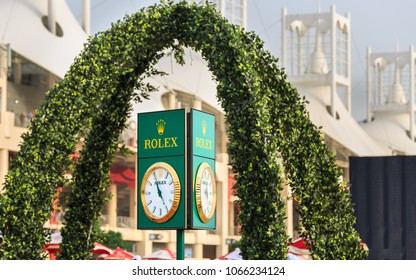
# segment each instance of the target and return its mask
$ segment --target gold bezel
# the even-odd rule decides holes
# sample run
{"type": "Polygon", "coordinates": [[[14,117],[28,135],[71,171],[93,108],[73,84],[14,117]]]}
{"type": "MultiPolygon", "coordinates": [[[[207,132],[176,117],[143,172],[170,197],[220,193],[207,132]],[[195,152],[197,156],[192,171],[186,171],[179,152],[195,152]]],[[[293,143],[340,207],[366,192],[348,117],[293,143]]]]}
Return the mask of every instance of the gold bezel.
{"type": "Polygon", "coordinates": [[[164,223],[171,219],[176,212],[179,206],[181,189],[180,185],[180,181],[176,171],[172,166],[164,162],[157,162],[150,166],[145,173],[142,180],[141,187],[140,196],[141,194],[141,200],[144,212],[149,219],[156,223],[164,223]],[[174,187],[174,197],[173,201],[172,206],[168,213],[162,217],[158,217],[154,216],[152,212],[147,207],[145,195],[145,189],[146,183],[148,178],[154,170],[160,168],[164,168],[172,176],[174,187]]]}
{"type": "Polygon", "coordinates": [[[212,169],[208,163],[204,162],[203,163],[202,162],[198,168],[198,169],[195,182],[195,189],[196,207],[199,217],[203,223],[207,223],[212,217],[215,211],[216,207],[216,182],[214,173],[212,169]],[[202,175],[205,170],[207,170],[208,171],[211,178],[211,181],[213,185],[212,206],[212,207],[208,216],[204,213],[202,209],[201,192],[201,187],[202,175]]]}

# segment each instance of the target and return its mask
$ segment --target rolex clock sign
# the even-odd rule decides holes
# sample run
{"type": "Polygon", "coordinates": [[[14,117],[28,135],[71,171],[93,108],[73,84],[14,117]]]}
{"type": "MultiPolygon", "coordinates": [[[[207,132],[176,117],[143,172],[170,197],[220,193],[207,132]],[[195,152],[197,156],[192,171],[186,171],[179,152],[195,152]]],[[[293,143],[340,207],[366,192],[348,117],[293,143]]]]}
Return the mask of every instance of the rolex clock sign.
{"type": "Polygon", "coordinates": [[[191,169],[189,173],[191,177],[188,192],[189,209],[188,228],[197,229],[214,229],[216,224],[216,190],[215,167],[215,116],[210,114],[196,110],[191,110],[189,117],[190,128],[189,133],[189,148],[190,160],[189,164],[191,169]]]}
{"type": "Polygon", "coordinates": [[[138,222],[137,224],[139,229],[186,229],[186,201],[186,143],[186,114],[184,108],[179,110],[163,111],[138,114],[138,217],[138,222]]]}

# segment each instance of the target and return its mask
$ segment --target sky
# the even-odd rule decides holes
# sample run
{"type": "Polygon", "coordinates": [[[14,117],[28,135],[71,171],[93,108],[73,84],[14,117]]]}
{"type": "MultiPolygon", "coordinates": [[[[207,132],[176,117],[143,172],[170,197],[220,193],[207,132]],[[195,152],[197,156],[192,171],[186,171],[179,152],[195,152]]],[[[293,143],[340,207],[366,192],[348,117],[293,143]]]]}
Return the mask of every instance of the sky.
{"type": "MultiPolygon", "coordinates": [[[[416,18],[414,13],[416,6],[416,1],[412,0],[327,0],[247,0],[247,29],[255,32],[265,43],[265,48],[279,59],[281,52],[281,16],[283,8],[287,8],[289,14],[313,13],[319,11],[328,13],[334,4],[337,12],[342,15],[350,14],[351,20],[351,46],[352,56],[351,60],[352,74],[352,114],[356,120],[363,120],[366,115],[366,64],[367,48],[371,48],[372,52],[408,51],[410,46],[416,42],[416,18]]],[[[91,0],[91,34],[108,29],[111,23],[123,18],[127,14],[133,13],[144,7],[161,2],[157,0],[91,0]]],[[[82,0],[66,0],[77,19],[81,21],[81,14],[82,0]]]]}

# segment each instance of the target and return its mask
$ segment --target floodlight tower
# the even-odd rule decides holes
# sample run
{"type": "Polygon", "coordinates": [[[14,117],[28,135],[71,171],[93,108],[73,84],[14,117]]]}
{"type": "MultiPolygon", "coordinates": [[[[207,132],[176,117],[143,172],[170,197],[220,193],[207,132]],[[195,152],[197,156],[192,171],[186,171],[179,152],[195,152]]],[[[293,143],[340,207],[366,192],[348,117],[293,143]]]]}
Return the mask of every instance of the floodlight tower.
{"type": "Polygon", "coordinates": [[[297,14],[288,15],[286,8],[282,10],[282,67],[286,69],[289,80],[299,88],[308,88],[309,92],[313,88],[321,94],[330,94],[330,103],[327,107],[332,117],[336,118],[337,106],[341,106],[336,101],[336,94],[344,95],[343,101],[348,111],[351,113],[351,38],[350,34],[351,26],[350,15],[342,16],[337,13],[334,5],[329,13],[325,13],[297,14]]]}
{"type": "Polygon", "coordinates": [[[414,98],[415,92],[415,63],[416,56],[411,45],[408,51],[401,52],[398,48],[395,52],[372,53],[371,48],[368,48],[367,55],[367,118],[366,122],[370,123],[376,120],[383,120],[388,119],[402,125],[409,139],[414,142],[415,138],[415,118],[414,114],[415,110],[415,102],[414,98]]]}
{"type": "MultiPolygon", "coordinates": [[[[349,13],[344,16],[336,13],[335,6],[331,6],[330,12],[323,13],[319,12],[306,14],[288,14],[286,9],[282,9],[282,47],[281,62],[290,83],[297,89],[298,93],[307,99],[306,109],[308,110],[310,119],[317,127],[322,127],[321,131],[328,147],[336,156],[337,167],[342,170],[342,177],[339,181],[349,182],[349,156],[368,156],[383,155],[388,153],[388,149],[378,143],[368,135],[352,116],[351,111],[351,22],[349,13]]],[[[289,235],[299,224],[299,218],[296,211],[292,211],[294,201],[289,199],[287,203],[288,227],[289,235]]],[[[291,196],[290,186],[287,186],[283,195],[291,196]]]]}

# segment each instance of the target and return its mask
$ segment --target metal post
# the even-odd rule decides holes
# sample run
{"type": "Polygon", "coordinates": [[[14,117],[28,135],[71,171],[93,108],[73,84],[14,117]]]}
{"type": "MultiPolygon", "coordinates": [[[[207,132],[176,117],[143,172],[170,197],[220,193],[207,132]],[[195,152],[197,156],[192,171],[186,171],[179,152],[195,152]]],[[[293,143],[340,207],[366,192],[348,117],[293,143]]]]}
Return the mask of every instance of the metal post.
{"type": "Polygon", "coordinates": [[[176,248],[177,246],[176,252],[177,260],[184,260],[185,242],[185,233],[184,229],[177,229],[177,241],[176,248]]]}
{"type": "Polygon", "coordinates": [[[83,0],[83,6],[82,10],[83,20],[82,25],[83,23],[83,28],[86,34],[89,35],[90,35],[90,21],[91,23],[90,16],[91,11],[90,4],[90,0],[83,0]]]}
{"type": "Polygon", "coordinates": [[[333,4],[331,7],[331,96],[330,100],[331,104],[331,114],[333,118],[336,118],[336,108],[335,99],[337,90],[336,81],[336,27],[336,14],[335,7],[333,4]]]}
{"type": "Polygon", "coordinates": [[[348,57],[346,62],[347,64],[347,76],[348,80],[347,95],[347,105],[348,111],[351,115],[352,113],[351,92],[351,16],[349,12],[347,15],[348,20],[347,47],[347,55],[348,57]]]}
{"type": "MultiPolygon", "coordinates": [[[[281,36],[282,51],[281,55],[282,59],[282,68],[287,68],[287,57],[286,50],[287,46],[286,37],[287,30],[286,29],[286,20],[287,12],[286,8],[283,8],[282,11],[281,19],[282,23],[281,22],[282,29],[281,36]]],[[[292,71],[293,67],[291,70],[292,71]]]]}
{"type": "Polygon", "coordinates": [[[56,35],[56,9],[53,0],[49,0],[48,3],[48,27],[51,33],[55,35],[56,35]]]}
{"type": "Polygon", "coordinates": [[[414,51],[413,46],[410,46],[409,51],[409,58],[410,62],[409,66],[410,84],[410,93],[409,91],[410,97],[410,102],[409,100],[410,106],[409,105],[410,114],[410,137],[412,141],[414,141],[415,127],[415,95],[415,91],[414,86],[415,88],[414,77],[414,51]]]}
{"type": "Polygon", "coordinates": [[[371,73],[371,60],[370,62],[371,56],[371,48],[367,48],[367,122],[370,123],[371,121],[372,111],[371,113],[372,103],[372,95],[371,78],[372,80],[371,73]]]}

